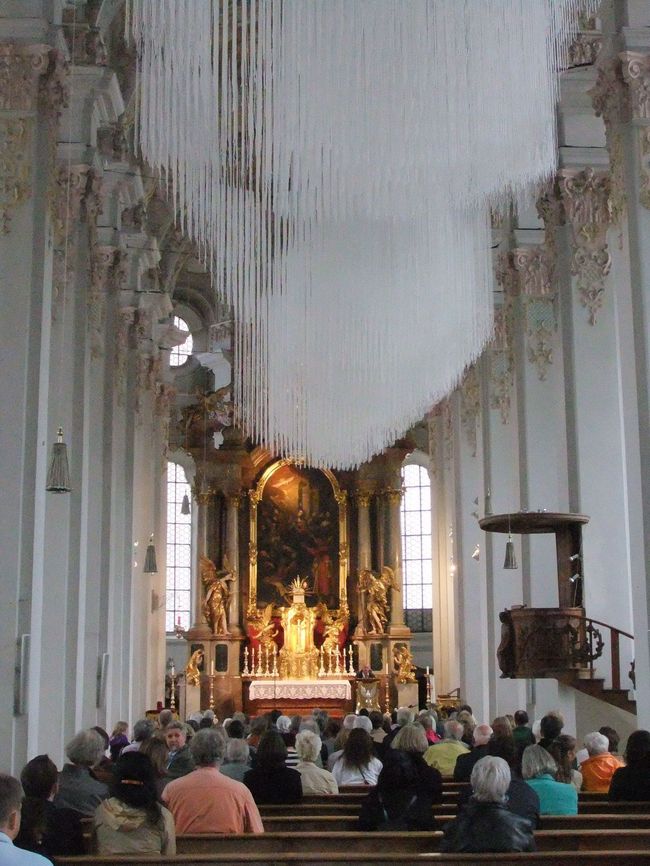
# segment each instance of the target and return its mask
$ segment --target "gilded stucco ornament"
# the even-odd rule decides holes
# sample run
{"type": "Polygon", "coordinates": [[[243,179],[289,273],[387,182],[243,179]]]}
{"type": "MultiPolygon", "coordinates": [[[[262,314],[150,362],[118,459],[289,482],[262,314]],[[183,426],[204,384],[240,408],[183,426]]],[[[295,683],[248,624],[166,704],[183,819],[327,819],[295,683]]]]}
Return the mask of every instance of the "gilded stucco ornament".
{"type": "Polygon", "coordinates": [[[505,303],[495,308],[495,325],[494,338],[488,349],[490,370],[489,393],[490,407],[499,411],[502,423],[507,424],[510,418],[511,398],[514,376],[514,357],[512,345],[512,301],[506,297],[505,303]]]}
{"type": "Polygon", "coordinates": [[[477,428],[481,409],[479,377],[476,364],[472,364],[467,370],[460,386],[461,403],[460,410],[461,424],[465,432],[472,458],[477,456],[477,428]]]}
{"type": "Polygon", "coordinates": [[[625,83],[620,57],[602,57],[597,66],[598,74],[596,83],[589,93],[596,116],[602,118],[605,126],[606,140],[610,166],[610,205],[612,222],[618,224],[625,210],[626,204],[624,166],[623,125],[629,121],[631,113],[629,90],[625,83]]]}
{"type": "Polygon", "coordinates": [[[15,43],[0,44],[0,161],[2,168],[0,183],[0,230],[4,235],[9,233],[11,216],[14,210],[32,196],[32,148],[34,139],[37,110],[51,93],[41,83],[45,76],[52,75],[50,85],[54,97],[56,83],[60,94],[57,100],[53,100],[52,109],[47,116],[57,118],[67,97],[62,82],[61,64],[57,61],[58,55],[49,46],[41,44],[23,45],[15,43]]]}
{"type": "Polygon", "coordinates": [[[562,169],[559,175],[560,189],[567,220],[571,228],[572,242],[571,271],[575,278],[581,304],[588,310],[590,324],[595,325],[598,312],[603,305],[605,280],[611,269],[611,259],[607,242],[607,231],[612,221],[610,201],[611,182],[609,172],[596,172],[590,166],[583,170],[571,169],[562,169]]]}
{"type": "MultiPolygon", "coordinates": [[[[551,340],[557,329],[557,323],[555,314],[553,281],[555,260],[555,248],[552,239],[550,251],[546,243],[532,247],[518,248],[513,251],[513,263],[519,274],[524,316],[526,328],[526,357],[535,367],[540,381],[544,381],[553,359],[551,340]]],[[[544,234],[553,236],[549,226],[544,234]]]]}
{"type": "Polygon", "coordinates": [[[620,54],[622,75],[625,82],[628,86],[632,118],[637,122],[637,130],[639,154],[640,189],[639,200],[643,207],[650,209],[650,58],[650,54],[632,51],[627,51],[620,54]]]}

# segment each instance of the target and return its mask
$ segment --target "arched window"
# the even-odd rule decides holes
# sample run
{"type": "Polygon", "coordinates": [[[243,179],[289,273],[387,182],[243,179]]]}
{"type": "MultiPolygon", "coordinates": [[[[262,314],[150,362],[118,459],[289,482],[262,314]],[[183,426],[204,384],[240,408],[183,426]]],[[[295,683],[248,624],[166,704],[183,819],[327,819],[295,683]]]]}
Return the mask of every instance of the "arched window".
{"type": "Polygon", "coordinates": [[[432,540],[431,487],[428,472],[422,465],[408,464],[402,468],[402,482],[404,490],[401,506],[402,552],[402,567],[405,619],[411,630],[416,632],[431,631],[432,625],[432,540]]]}
{"type": "Polygon", "coordinates": [[[191,626],[191,572],[192,550],[191,546],[192,524],[190,489],[183,467],[173,462],[167,462],[167,538],[166,631],[171,634],[178,624],[185,630],[191,626]],[[183,499],[188,496],[189,513],[183,514],[183,499]]]}
{"type": "Polygon", "coordinates": [[[175,315],[173,321],[174,326],[180,329],[188,332],[188,336],[183,343],[173,348],[170,354],[170,358],[169,362],[171,367],[178,367],[185,363],[193,351],[193,338],[189,326],[185,320],[175,315]]]}

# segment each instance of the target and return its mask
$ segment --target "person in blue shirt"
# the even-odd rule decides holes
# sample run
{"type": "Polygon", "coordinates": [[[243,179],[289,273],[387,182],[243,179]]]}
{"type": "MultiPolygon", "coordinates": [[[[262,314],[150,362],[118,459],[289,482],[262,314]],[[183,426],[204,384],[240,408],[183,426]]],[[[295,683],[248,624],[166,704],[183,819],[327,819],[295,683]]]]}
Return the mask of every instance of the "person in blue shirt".
{"type": "Polygon", "coordinates": [[[556,781],[557,765],[554,759],[541,745],[531,745],[524,750],[522,760],[522,777],[538,795],[540,802],[540,815],[547,815],[578,814],[578,795],[575,787],[571,784],[556,781]]]}
{"type": "Polygon", "coordinates": [[[8,774],[0,774],[0,865],[5,866],[48,866],[52,862],[39,854],[15,847],[13,841],[20,829],[22,801],[23,792],[19,781],[8,774]]]}

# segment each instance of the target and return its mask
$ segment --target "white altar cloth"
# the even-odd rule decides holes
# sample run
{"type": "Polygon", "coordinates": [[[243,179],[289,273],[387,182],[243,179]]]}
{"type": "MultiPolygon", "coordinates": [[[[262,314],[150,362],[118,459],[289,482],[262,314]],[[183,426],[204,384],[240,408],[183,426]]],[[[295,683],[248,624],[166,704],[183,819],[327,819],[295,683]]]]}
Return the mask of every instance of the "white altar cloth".
{"type": "Polygon", "coordinates": [[[296,680],[265,678],[251,681],[248,700],[290,699],[294,700],[318,698],[340,700],[351,700],[351,686],[349,680],[338,679],[306,680],[296,680]]]}

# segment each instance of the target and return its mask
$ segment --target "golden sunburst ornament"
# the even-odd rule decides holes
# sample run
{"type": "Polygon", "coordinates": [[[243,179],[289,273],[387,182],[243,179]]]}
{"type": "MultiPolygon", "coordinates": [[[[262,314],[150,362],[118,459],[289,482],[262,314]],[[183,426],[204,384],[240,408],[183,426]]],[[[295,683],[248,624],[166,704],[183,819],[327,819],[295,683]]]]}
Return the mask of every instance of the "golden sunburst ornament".
{"type": "Polygon", "coordinates": [[[290,589],[292,593],[304,593],[307,589],[307,581],[301,579],[298,575],[291,584],[290,589]]]}

